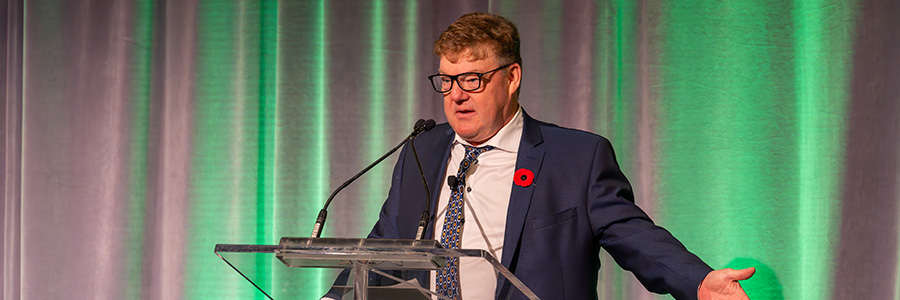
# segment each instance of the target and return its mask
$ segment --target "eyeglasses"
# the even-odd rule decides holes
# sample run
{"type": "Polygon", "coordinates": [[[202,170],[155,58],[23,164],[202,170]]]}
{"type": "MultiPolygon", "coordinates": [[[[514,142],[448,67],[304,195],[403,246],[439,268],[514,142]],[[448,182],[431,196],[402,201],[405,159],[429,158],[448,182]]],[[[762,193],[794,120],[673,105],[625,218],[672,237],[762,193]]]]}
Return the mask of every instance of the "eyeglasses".
{"type": "Polygon", "coordinates": [[[473,91],[478,90],[481,86],[483,76],[490,73],[503,69],[512,65],[512,63],[482,73],[472,72],[468,72],[455,75],[436,74],[428,76],[428,78],[432,85],[434,90],[440,93],[445,93],[451,90],[454,80],[463,91],[473,91]]]}

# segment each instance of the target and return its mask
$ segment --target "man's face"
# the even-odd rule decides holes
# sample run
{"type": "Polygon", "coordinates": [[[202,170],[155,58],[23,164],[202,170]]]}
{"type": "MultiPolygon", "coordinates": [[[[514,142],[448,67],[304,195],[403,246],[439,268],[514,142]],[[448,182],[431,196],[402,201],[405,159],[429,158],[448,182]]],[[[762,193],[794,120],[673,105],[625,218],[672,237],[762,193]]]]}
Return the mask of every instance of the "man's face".
{"type": "MultiPolygon", "coordinates": [[[[451,91],[443,93],[444,105],[444,110],[449,123],[458,135],[473,145],[479,145],[492,137],[507,123],[512,119],[518,108],[517,100],[513,96],[520,83],[521,75],[521,68],[517,63],[508,67],[486,74],[482,77],[481,87],[474,91],[464,91],[454,81],[451,91]]],[[[452,62],[442,55],[440,62],[439,73],[453,75],[469,72],[481,73],[495,69],[501,66],[495,56],[489,58],[471,61],[467,55],[460,55],[458,61],[452,62]]]]}

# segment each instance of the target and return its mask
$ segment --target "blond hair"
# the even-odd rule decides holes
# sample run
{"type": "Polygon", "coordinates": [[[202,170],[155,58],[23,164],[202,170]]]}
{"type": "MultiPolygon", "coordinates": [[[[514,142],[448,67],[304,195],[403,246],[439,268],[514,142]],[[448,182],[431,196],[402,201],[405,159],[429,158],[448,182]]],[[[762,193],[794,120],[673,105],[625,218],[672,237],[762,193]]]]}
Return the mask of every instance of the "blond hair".
{"type": "Polygon", "coordinates": [[[487,58],[494,53],[501,65],[505,65],[514,63],[523,64],[520,52],[520,40],[518,31],[515,25],[508,19],[499,15],[481,12],[467,14],[462,16],[442,32],[435,44],[433,51],[439,57],[444,57],[454,63],[462,56],[468,56],[468,60],[478,60],[487,58]]]}

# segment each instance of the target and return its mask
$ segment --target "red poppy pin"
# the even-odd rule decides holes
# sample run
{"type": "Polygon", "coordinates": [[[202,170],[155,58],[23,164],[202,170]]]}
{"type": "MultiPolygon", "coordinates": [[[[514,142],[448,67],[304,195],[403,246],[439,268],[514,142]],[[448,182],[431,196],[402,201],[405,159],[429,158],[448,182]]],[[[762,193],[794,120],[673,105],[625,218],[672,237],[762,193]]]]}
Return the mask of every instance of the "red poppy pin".
{"type": "Polygon", "coordinates": [[[524,187],[528,187],[533,183],[534,175],[532,171],[527,169],[521,168],[516,171],[514,175],[514,184],[524,187]]]}

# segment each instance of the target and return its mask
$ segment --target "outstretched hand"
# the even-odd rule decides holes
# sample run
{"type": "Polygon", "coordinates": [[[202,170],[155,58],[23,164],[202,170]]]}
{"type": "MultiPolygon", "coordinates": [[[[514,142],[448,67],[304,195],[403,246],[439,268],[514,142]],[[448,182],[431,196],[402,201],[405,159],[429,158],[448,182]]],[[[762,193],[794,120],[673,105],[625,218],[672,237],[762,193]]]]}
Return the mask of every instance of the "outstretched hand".
{"type": "Polygon", "coordinates": [[[755,268],[750,268],[740,270],[728,269],[714,270],[708,274],[701,283],[698,293],[699,300],[721,300],[719,299],[750,300],[744,291],[738,281],[750,278],[755,272],[755,268]]]}

